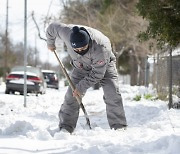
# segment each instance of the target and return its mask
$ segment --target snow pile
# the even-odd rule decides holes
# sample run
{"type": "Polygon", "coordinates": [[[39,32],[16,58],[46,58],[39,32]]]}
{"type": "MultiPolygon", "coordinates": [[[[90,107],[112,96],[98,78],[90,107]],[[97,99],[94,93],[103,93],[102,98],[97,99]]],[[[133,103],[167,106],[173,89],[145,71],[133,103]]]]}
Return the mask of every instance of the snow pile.
{"type": "Polygon", "coordinates": [[[89,89],[87,93],[83,99],[83,103],[88,113],[92,126],[92,130],[88,129],[84,115],[81,110],[76,129],[72,135],[62,132],[57,132],[58,120],[58,112],[63,100],[67,87],[62,87],[58,90],[52,89],[47,89],[47,94],[36,96],[32,94],[27,97],[27,108],[23,107],[24,96],[18,95],[10,95],[4,94],[5,89],[5,85],[1,83],[0,88],[0,146],[0,153],[42,153],[57,153],[80,154],[78,153],[87,154],[133,154],[180,154],[180,110],[167,110],[167,102],[161,101],[157,99],[148,99],[144,96],[149,95],[155,96],[156,94],[152,87],[148,88],[125,85],[120,85],[120,89],[122,94],[124,105],[128,123],[128,129],[124,131],[117,131],[109,129],[108,123],[106,117],[106,108],[103,99],[103,93],[102,89],[98,90],[89,89]],[[134,100],[138,96],[142,97],[138,100],[134,100]]]}

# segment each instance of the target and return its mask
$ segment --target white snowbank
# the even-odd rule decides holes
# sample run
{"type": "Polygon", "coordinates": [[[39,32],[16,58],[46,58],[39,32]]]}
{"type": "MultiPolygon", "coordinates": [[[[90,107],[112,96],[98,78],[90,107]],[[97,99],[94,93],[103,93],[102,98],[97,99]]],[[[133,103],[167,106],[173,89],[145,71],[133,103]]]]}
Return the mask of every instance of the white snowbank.
{"type": "Polygon", "coordinates": [[[108,123],[106,118],[105,105],[103,101],[103,94],[102,89],[96,90],[89,89],[87,93],[83,99],[83,103],[88,113],[93,128],[90,131],[86,125],[86,121],[81,110],[80,115],[75,132],[71,135],[63,132],[57,132],[58,120],[58,112],[63,100],[67,87],[62,87],[58,90],[52,89],[47,89],[47,94],[36,96],[34,94],[27,96],[27,108],[23,107],[24,96],[18,95],[10,95],[4,94],[5,89],[5,85],[1,83],[0,88],[0,153],[41,153],[45,153],[92,154],[180,154],[180,114],[179,110],[167,110],[167,102],[156,100],[148,100],[142,97],[140,101],[134,101],[133,98],[137,95],[143,95],[148,94],[155,95],[155,92],[152,87],[148,89],[144,87],[131,87],[127,85],[120,85],[123,100],[128,123],[128,129],[125,131],[117,131],[109,129],[108,123]]]}

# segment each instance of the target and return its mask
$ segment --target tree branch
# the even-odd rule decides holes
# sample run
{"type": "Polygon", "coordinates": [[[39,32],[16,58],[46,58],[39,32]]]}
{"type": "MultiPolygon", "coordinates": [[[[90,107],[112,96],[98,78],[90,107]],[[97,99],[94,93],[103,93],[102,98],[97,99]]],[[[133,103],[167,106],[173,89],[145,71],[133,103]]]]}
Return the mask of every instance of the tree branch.
{"type": "Polygon", "coordinates": [[[46,41],[48,40],[42,37],[41,36],[39,27],[34,17],[34,10],[31,15],[32,15],[32,18],[35,24],[38,31],[38,34],[39,38],[45,41],[46,41]]]}

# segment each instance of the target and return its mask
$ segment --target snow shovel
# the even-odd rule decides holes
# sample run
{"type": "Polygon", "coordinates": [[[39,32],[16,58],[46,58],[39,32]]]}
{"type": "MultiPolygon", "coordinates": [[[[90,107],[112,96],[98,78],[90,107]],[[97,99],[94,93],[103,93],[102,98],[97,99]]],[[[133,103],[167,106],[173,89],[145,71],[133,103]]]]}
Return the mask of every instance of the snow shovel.
{"type": "MultiPolygon", "coordinates": [[[[75,87],[70,78],[63,64],[60,60],[55,50],[54,49],[54,53],[60,65],[60,67],[68,81],[70,86],[73,92],[75,89],[75,87]]],[[[84,113],[86,120],[87,124],[91,130],[91,126],[90,121],[88,115],[82,102],[82,98],[80,96],[76,96],[77,101],[79,104],[81,108],[84,113]]]]}

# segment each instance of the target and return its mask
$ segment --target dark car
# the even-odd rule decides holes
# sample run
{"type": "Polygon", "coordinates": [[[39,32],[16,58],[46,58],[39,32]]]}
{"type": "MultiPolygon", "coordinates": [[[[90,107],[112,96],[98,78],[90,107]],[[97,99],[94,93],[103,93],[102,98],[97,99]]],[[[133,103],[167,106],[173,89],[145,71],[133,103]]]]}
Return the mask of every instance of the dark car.
{"type": "MultiPolygon", "coordinates": [[[[40,68],[33,67],[31,66],[27,66],[26,72],[27,78],[26,82],[27,84],[27,93],[44,94],[46,91],[46,86],[47,86],[40,68]]],[[[24,90],[24,66],[17,66],[13,68],[12,68],[10,72],[6,78],[6,88],[5,93],[8,94],[18,92],[20,92],[20,94],[23,94],[24,90]]]]}
{"type": "Polygon", "coordinates": [[[44,76],[45,80],[47,84],[48,89],[49,88],[52,88],[59,89],[59,80],[58,75],[55,71],[51,70],[42,70],[42,72],[44,76]]]}

